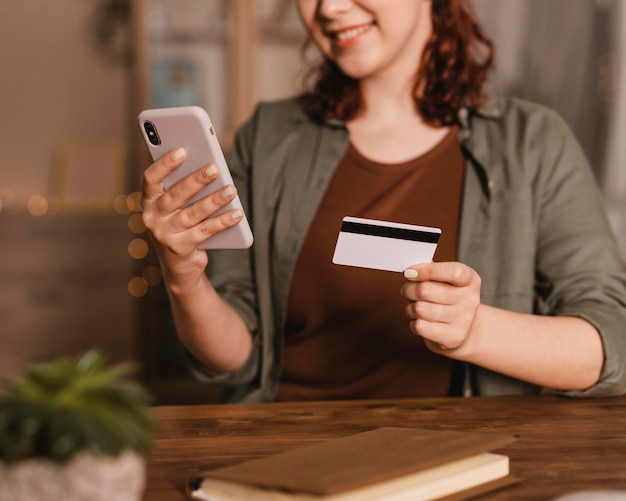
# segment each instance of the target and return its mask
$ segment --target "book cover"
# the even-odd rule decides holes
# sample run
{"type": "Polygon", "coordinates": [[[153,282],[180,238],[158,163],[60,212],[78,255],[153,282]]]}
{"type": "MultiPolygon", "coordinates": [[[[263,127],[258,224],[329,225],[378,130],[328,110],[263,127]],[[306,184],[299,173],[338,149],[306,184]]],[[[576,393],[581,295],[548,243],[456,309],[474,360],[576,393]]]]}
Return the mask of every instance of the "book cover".
{"type": "Polygon", "coordinates": [[[407,428],[380,428],[374,430],[316,444],[214,470],[201,479],[197,479],[190,487],[190,496],[194,499],[216,501],[230,501],[247,499],[264,500],[299,500],[316,499],[346,501],[366,499],[421,499],[435,499],[480,487],[495,488],[510,481],[508,456],[488,452],[504,447],[516,439],[508,435],[472,432],[428,430],[407,428]]]}

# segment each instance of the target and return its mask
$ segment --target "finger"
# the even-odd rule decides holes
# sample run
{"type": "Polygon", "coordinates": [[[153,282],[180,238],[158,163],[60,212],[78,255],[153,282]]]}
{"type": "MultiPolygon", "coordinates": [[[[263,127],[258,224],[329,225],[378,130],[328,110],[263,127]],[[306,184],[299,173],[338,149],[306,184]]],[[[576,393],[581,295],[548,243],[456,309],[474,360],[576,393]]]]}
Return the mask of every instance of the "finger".
{"type": "Polygon", "coordinates": [[[186,151],[182,148],[177,148],[164,155],[148,167],[144,172],[142,180],[142,195],[144,199],[149,200],[157,198],[164,192],[163,181],[170,173],[182,164],[186,157],[186,151]]]}
{"type": "MultiPolygon", "coordinates": [[[[454,325],[458,324],[457,320],[463,320],[466,324],[470,321],[465,319],[467,315],[450,305],[443,305],[422,301],[409,303],[405,308],[405,312],[408,318],[413,321],[419,320],[426,326],[430,324],[437,324],[441,326],[446,326],[450,329],[454,325]]],[[[425,336],[426,333],[422,330],[418,334],[425,336]]],[[[462,329],[457,329],[462,332],[462,329]]]]}
{"type": "Polygon", "coordinates": [[[444,342],[448,336],[449,327],[447,324],[438,322],[433,322],[418,318],[409,322],[410,330],[415,334],[420,336],[426,340],[439,344],[444,342]]]}
{"type": "Polygon", "coordinates": [[[228,228],[237,225],[243,218],[243,211],[240,209],[233,209],[217,216],[205,220],[186,231],[188,231],[196,245],[228,228]]]}
{"type": "Polygon", "coordinates": [[[445,283],[431,281],[427,282],[416,282],[410,281],[403,284],[401,288],[401,293],[404,298],[410,301],[427,301],[442,304],[453,304],[461,298],[464,292],[461,288],[445,283]]]}
{"type": "Polygon", "coordinates": [[[405,308],[405,312],[408,318],[413,319],[422,319],[431,322],[440,322],[449,323],[453,318],[453,310],[450,306],[433,303],[426,301],[415,301],[407,304],[405,308]]]}
{"type": "Polygon", "coordinates": [[[235,198],[237,193],[236,188],[232,185],[227,185],[221,189],[177,212],[173,216],[174,225],[179,229],[184,230],[196,225],[216,212],[235,198]]]}
{"type": "Polygon", "coordinates": [[[413,333],[422,337],[430,349],[437,352],[454,350],[460,347],[465,342],[466,338],[458,333],[451,329],[449,324],[438,322],[432,322],[422,319],[418,319],[410,322],[410,329],[413,333]]]}
{"type": "Polygon", "coordinates": [[[219,169],[217,165],[211,163],[202,168],[197,170],[179,181],[170,187],[158,200],[158,207],[165,212],[172,212],[179,209],[191,198],[211,183],[216,180],[219,175],[219,169]]]}
{"type": "Polygon", "coordinates": [[[470,285],[475,278],[475,274],[471,268],[464,264],[459,262],[449,261],[451,262],[434,262],[415,265],[408,268],[404,271],[404,277],[410,280],[422,282],[427,281],[431,281],[442,282],[461,287],[470,285]]]}

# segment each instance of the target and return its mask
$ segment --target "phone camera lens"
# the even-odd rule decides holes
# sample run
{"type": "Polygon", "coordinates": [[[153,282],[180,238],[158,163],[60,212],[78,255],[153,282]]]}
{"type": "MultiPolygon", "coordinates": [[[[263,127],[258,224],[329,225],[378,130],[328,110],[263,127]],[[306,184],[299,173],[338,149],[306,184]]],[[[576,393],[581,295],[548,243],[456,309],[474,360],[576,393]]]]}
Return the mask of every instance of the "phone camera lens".
{"type": "Polygon", "coordinates": [[[156,146],[160,144],[161,144],[161,142],[155,127],[153,123],[149,121],[145,121],[144,124],[144,128],[147,134],[150,143],[156,146]]]}

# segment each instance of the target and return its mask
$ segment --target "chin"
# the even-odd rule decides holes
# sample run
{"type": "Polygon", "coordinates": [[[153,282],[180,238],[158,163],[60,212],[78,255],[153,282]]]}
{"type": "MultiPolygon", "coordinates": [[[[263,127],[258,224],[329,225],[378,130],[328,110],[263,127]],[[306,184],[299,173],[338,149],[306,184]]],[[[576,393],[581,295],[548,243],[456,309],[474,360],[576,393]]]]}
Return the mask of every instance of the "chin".
{"type": "Polygon", "coordinates": [[[375,74],[375,68],[370,65],[364,64],[353,63],[349,64],[341,61],[337,61],[337,64],[343,73],[349,77],[355,79],[362,79],[366,78],[375,74]]]}

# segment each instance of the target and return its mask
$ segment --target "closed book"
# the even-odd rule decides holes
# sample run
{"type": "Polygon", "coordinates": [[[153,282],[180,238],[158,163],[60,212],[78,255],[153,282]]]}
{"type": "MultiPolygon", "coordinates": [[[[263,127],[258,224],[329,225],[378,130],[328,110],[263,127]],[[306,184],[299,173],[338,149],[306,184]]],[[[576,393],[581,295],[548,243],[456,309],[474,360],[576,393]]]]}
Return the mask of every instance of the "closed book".
{"type": "Polygon", "coordinates": [[[505,485],[515,480],[509,475],[509,461],[507,456],[490,452],[501,448],[515,440],[512,436],[502,434],[405,428],[381,428],[316,444],[214,470],[190,483],[190,498],[207,501],[279,501],[322,500],[326,501],[399,500],[414,501],[448,498],[461,499],[505,485]]]}

